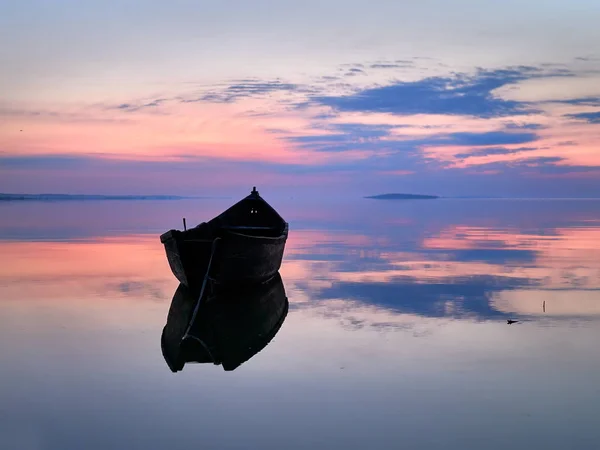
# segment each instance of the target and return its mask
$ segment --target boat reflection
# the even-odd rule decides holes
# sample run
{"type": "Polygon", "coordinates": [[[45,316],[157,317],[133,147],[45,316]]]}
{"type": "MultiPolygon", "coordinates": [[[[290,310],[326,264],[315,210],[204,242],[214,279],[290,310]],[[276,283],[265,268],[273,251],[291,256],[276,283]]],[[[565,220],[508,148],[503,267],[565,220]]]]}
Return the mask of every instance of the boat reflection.
{"type": "Polygon", "coordinates": [[[218,290],[213,289],[199,299],[184,284],[180,284],[173,297],[161,338],[162,355],[172,372],[182,371],[186,363],[211,363],[222,366],[225,371],[233,370],[265,348],[281,327],[288,311],[288,302],[281,276],[278,272],[273,278],[263,284],[238,288],[234,286],[220,286],[218,290]]]}

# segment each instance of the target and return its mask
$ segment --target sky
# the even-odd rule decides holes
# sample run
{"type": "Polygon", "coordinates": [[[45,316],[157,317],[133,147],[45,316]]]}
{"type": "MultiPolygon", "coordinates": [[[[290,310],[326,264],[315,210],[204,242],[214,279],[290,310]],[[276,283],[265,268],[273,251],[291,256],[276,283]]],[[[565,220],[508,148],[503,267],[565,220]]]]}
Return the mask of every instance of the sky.
{"type": "Polygon", "coordinates": [[[295,195],[369,195],[387,192],[532,197],[600,197],[600,29],[600,2],[589,0],[542,0],[490,2],[470,0],[370,1],[354,0],[258,1],[148,1],[0,0],[0,192],[42,193],[226,195],[244,192],[256,184],[260,190],[295,195]]]}

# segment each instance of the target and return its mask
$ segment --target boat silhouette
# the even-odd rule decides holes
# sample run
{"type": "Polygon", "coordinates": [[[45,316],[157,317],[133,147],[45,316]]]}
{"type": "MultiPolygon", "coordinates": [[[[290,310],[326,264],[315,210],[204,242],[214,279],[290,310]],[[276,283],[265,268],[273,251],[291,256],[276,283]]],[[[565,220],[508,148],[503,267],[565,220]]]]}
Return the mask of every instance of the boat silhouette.
{"type": "Polygon", "coordinates": [[[199,298],[184,284],[180,284],[173,297],[161,338],[161,347],[164,359],[172,372],[182,371],[186,363],[211,363],[222,366],[225,371],[234,370],[266,347],[282,326],[288,311],[288,301],[281,277],[278,273],[266,282],[255,286],[233,287],[224,285],[214,286],[205,290],[203,297],[199,298]]]}
{"type": "Polygon", "coordinates": [[[232,282],[250,284],[259,283],[269,279],[280,269],[288,233],[288,224],[271,205],[262,198],[254,187],[250,195],[241,200],[216,217],[193,228],[181,230],[170,229],[159,237],[164,246],[171,271],[180,282],[195,291],[200,291],[204,276],[217,283],[228,283],[232,282]]]}

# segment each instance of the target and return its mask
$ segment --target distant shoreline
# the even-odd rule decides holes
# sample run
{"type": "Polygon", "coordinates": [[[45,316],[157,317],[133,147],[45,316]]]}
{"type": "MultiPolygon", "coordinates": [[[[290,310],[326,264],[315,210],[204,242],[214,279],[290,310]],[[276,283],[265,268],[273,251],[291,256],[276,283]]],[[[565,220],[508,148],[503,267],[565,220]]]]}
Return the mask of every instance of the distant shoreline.
{"type": "Polygon", "coordinates": [[[382,194],[371,196],[364,197],[369,199],[386,200],[419,200],[434,199],[438,199],[438,196],[428,195],[413,194],[393,193],[389,193],[387,194],[382,194]]]}
{"type": "Polygon", "coordinates": [[[98,195],[76,194],[10,194],[0,193],[0,201],[95,201],[118,200],[122,201],[143,200],[169,200],[167,201],[190,199],[201,199],[222,198],[224,197],[206,197],[184,196],[160,195],[98,195]]]}
{"type": "MultiPolygon", "coordinates": [[[[189,200],[194,199],[201,200],[230,199],[230,196],[188,196],[166,195],[109,195],[87,194],[14,194],[0,193],[0,203],[17,202],[52,202],[75,201],[166,201],[189,200]]],[[[442,196],[411,194],[390,193],[363,197],[361,198],[379,200],[429,200],[433,199],[446,200],[538,200],[542,201],[557,200],[600,200],[600,197],[510,197],[488,196],[442,196]]]]}
{"type": "Polygon", "coordinates": [[[600,197],[514,197],[492,196],[441,196],[429,195],[411,194],[392,193],[388,194],[384,194],[362,197],[367,199],[386,200],[427,200],[431,199],[448,200],[537,200],[541,201],[556,200],[600,200],[600,197]]]}

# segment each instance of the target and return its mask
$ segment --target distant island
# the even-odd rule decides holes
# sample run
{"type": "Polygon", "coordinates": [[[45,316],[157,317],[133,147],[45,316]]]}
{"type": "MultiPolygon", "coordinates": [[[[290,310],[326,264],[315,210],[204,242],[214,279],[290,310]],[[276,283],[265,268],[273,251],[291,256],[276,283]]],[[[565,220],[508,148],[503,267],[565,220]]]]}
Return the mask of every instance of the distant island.
{"type": "Polygon", "coordinates": [[[56,201],[87,200],[176,200],[194,198],[199,198],[197,197],[191,197],[164,195],[97,195],[75,194],[14,194],[0,193],[0,201],[56,201]]]}
{"type": "Polygon", "coordinates": [[[435,199],[439,198],[438,196],[426,195],[411,194],[395,193],[389,193],[387,194],[383,194],[364,197],[369,199],[390,200],[397,200],[418,199],[435,199]]]}

